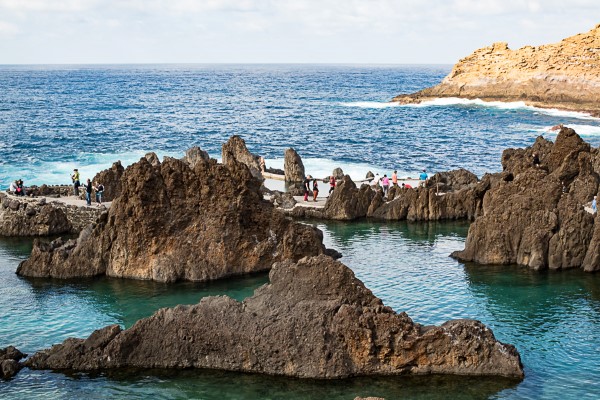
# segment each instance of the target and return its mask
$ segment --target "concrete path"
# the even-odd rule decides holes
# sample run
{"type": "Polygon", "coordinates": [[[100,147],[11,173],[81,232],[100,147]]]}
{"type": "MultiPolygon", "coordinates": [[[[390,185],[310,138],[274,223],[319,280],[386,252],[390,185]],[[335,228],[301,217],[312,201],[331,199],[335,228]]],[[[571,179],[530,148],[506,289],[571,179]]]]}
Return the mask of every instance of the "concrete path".
{"type": "MultiPolygon", "coordinates": [[[[53,202],[57,202],[62,203],[68,205],[74,205],[80,207],[87,207],[85,200],[80,198],[73,195],[73,196],[54,198],[56,197],[49,197],[39,196],[34,199],[40,199],[44,198],[47,203],[53,202]]],[[[111,206],[111,202],[102,202],[102,206],[108,208],[111,206]]],[[[95,204],[95,199],[93,196],[92,201],[92,205],[88,207],[99,207],[95,204]]]]}

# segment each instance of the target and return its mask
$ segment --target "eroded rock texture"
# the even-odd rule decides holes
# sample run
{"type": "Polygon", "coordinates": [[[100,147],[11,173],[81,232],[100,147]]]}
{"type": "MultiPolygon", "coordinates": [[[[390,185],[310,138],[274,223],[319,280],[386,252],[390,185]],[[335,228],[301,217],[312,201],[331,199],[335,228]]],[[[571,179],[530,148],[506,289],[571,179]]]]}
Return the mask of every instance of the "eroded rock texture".
{"type": "MultiPolygon", "coordinates": [[[[260,190],[261,182],[253,177],[249,169],[229,153],[225,165],[201,157],[197,158],[192,169],[190,162],[166,157],[162,163],[147,157],[128,167],[121,178],[121,195],[114,200],[109,210],[99,218],[98,222],[82,231],[78,239],[65,242],[59,239],[50,244],[36,243],[29,259],[21,263],[16,272],[25,276],[67,278],[105,274],[116,277],[165,281],[187,280],[202,281],[269,269],[274,262],[289,259],[297,260],[305,256],[321,254],[324,250],[321,232],[315,228],[293,222],[274,210],[271,203],[264,200],[260,190]]],[[[230,148],[224,146],[224,154],[230,148]]]]}
{"type": "Polygon", "coordinates": [[[28,367],[36,369],[64,369],[84,371],[126,367],[163,368],[208,368],[292,376],[306,378],[337,378],[361,375],[426,374],[497,375],[518,378],[524,377],[519,355],[514,347],[497,341],[491,331],[476,320],[453,320],[438,327],[417,325],[404,313],[396,313],[377,298],[357,279],[349,268],[327,256],[303,258],[297,263],[286,261],[275,265],[270,274],[270,283],[258,289],[252,297],[240,303],[226,296],[204,298],[196,305],[162,309],[125,330],[113,325],[94,332],[88,339],[71,339],[35,354],[25,362],[28,367]]]}
{"type": "Polygon", "coordinates": [[[507,43],[497,43],[478,50],[458,62],[447,77],[438,85],[410,95],[400,95],[392,100],[407,103],[419,102],[441,97],[458,97],[475,99],[509,101],[524,101],[531,105],[591,112],[597,116],[600,112],[600,24],[588,32],[569,37],[558,43],[534,47],[526,46],[517,50],[509,49],[507,43]]]}
{"type": "Polygon", "coordinates": [[[247,166],[253,177],[262,181],[263,180],[258,157],[250,152],[247,148],[244,140],[238,136],[232,136],[222,147],[222,162],[226,165],[230,163],[230,161],[234,160],[247,166]]]}
{"type": "Polygon", "coordinates": [[[47,203],[45,199],[33,199],[0,193],[0,236],[44,236],[68,233],[73,231],[73,226],[69,220],[66,211],[66,206],[60,206],[53,204],[47,203]]]}
{"type": "Polygon", "coordinates": [[[570,128],[562,127],[554,144],[540,137],[531,148],[523,149],[509,149],[504,151],[502,161],[504,169],[503,178],[485,194],[482,213],[470,227],[464,250],[452,254],[459,259],[486,264],[507,264],[516,263],[536,269],[562,269],[580,267],[590,271],[600,268],[594,215],[583,208],[598,193],[599,177],[597,170],[599,152],[588,145],[570,128]],[[538,168],[532,164],[532,153],[538,153],[541,163],[538,168]]]}
{"type": "Polygon", "coordinates": [[[103,184],[104,190],[102,197],[102,201],[111,201],[120,195],[121,191],[121,185],[120,181],[124,172],[124,168],[120,161],[115,161],[111,167],[96,174],[92,181],[94,185],[103,184]]]}
{"type": "Polygon", "coordinates": [[[286,182],[302,182],[305,177],[305,169],[301,158],[296,151],[292,148],[285,149],[284,158],[284,173],[286,182]]]}

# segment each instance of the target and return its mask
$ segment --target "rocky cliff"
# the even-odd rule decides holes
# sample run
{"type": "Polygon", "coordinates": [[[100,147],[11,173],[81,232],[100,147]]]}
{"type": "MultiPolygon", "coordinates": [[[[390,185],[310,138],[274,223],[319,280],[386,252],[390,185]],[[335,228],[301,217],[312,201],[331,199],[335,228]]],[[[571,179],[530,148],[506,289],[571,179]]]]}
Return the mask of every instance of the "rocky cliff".
{"type": "Polygon", "coordinates": [[[458,62],[447,77],[439,85],[408,95],[400,95],[392,100],[404,103],[413,103],[443,97],[459,97],[473,99],[508,101],[524,101],[531,105],[589,112],[595,115],[600,115],[600,24],[588,32],[567,38],[558,43],[535,47],[527,46],[517,50],[509,49],[507,43],[497,43],[478,50],[458,62]]]}
{"type": "MultiPolygon", "coordinates": [[[[121,179],[121,195],[114,200],[109,210],[94,224],[82,231],[78,239],[65,242],[61,238],[49,244],[36,243],[29,259],[21,263],[16,272],[25,276],[67,278],[105,274],[117,277],[163,281],[189,280],[203,281],[239,274],[268,270],[274,262],[288,259],[297,260],[305,256],[321,254],[325,249],[322,243],[322,233],[315,228],[293,222],[274,210],[272,205],[263,199],[260,189],[261,182],[253,177],[247,166],[237,161],[235,155],[228,153],[225,165],[200,156],[194,161],[165,158],[161,164],[156,157],[145,157],[125,170],[121,179]]],[[[224,152],[231,147],[230,143],[224,146],[224,152]]]]}
{"type": "Polygon", "coordinates": [[[305,258],[296,263],[287,261],[276,264],[270,273],[270,283],[258,289],[252,297],[240,303],[226,296],[204,298],[196,305],[160,309],[153,316],[141,320],[125,331],[116,324],[94,332],[86,339],[68,339],[63,343],[37,353],[25,362],[32,369],[44,369],[90,371],[113,368],[133,367],[154,368],[208,368],[292,376],[306,378],[337,378],[361,375],[426,374],[497,375],[520,379],[524,376],[519,354],[513,346],[496,341],[492,331],[476,320],[453,320],[439,326],[422,326],[413,322],[405,313],[398,314],[381,303],[346,266],[322,254],[317,257],[305,258]]]}
{"type": "Polygon", "coordinates": [[[532,147],[525,149],[510,149],[503,151],[502,162],[504,171],[501,179],[484,194],[482,212],[470,227],[464,251],[452,253],[455,258],[486,264],[520,264],[536,269],[561,269],[583,267],[587,272],[600,269],[600,258],[597,216],[584,208],[598,192],[600,181],[600,152],[587,144],[570,128],[562,127],[554,144],[539,136],[532,147]],[[539,167],[532,164],[533,153],[537,153],[541,162],[539,167]]]}

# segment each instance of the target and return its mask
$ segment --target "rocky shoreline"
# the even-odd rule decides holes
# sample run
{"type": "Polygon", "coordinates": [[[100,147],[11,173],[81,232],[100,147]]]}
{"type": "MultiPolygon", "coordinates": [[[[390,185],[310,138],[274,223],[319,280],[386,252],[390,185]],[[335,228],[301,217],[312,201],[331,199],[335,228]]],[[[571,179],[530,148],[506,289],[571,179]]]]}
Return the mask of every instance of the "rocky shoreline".
{"type": "Polygon", "coordinates": [[[403,94],[395,97],[392,101],[407,104],[419,103],[440,98],[452,97],[490,101],[516,102],[522,101],[529,105],[544,108],[554,108],[588,113],[596,117],[600,115],[600,24],[588,32],[565,38],[561,42],[534,47],[526,46],[517,50],[509,49],[507,43],[499,43],[477,50],[457,63],[447,77],[438,85],[410,94],[403,94]]]}

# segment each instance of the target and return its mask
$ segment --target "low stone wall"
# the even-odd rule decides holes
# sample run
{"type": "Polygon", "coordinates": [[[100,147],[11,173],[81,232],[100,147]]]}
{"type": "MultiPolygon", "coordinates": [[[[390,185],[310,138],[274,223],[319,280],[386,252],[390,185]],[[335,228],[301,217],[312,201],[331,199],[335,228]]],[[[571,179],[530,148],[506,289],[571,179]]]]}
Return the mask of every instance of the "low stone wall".
{"type": "Polygon", "coordinates": [[[48,202],[46,198],[32,197],[19,197],[5,193],[0,193],[0,236],[46,236],[67,233],[78,233],[86,226],[96,221],[105,208],[82,207],[74,205],[68,205],[58,200],[48,202]]]}

